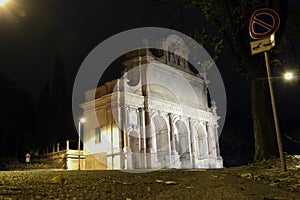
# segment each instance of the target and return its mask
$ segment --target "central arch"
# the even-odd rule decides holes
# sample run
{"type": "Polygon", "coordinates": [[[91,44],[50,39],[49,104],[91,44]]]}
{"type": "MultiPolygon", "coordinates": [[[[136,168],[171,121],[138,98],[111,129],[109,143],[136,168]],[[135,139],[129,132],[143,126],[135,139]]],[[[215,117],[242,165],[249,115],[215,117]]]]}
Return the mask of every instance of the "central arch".
{"type": "Polygon", "coordinates": [[[209,153],[208,150],[207,132],[205,127],[199,123],[195,127],[196,132],[195,136],[196,146],[196,150],[200,159],[202,159],[207,158],[209,153]]]}
{"type": "Polygon", "coordinates": [[[170,152],[171,154],[170,148],[169,131],[168,126],[165,120],[162,116],[157,115],[153,117],[154,130],[155,134],[155,138],[157,154],[157,160],[159,165],[161,165],[157,167],[164,166],[168,166],[170,161],[170,152]]]}
{"type": "Polygon", "coordinates": [[[129,134],[129,143],[131,154],[131,158],[132,168],[135,169],[140,168],[140,162],[139,158],[140,148],[140,139],[139,135],[136,131],[132,130],[129,134]]]}
{"type": "Polygon", "coordinates": [[[180,157],[182,168],[189,168],[191,165],[191,150],[190,143],[189,132],[186,125],[183,121],[179,120],[175,122],[176,132],[176,149],[180,157]]]}

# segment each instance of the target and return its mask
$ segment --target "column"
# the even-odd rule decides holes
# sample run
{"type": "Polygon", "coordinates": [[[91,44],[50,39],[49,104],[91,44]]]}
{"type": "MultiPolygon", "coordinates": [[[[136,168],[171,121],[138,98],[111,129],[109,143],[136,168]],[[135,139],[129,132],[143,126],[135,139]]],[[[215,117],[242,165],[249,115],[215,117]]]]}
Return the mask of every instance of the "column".
{"type": "Polygon", "coordinates": [[[124,118],[125,127],[124,125],[125,129],[124,128],[126,136],[125,139],[126,137],[126,152],[125,150],[127,157],[127,169],[132,169],[132,159],[131,157],[132,153],[130,147],[130,139],[128,131],[128,109],[129,109],[128,107],[124,107],[124,116],[125,120],[124,118]]]}
{"type": "Polygon", "coordinates": [[[124,152],[124,145],[125,147],[124,140],[124,134],[123,123],[122,118],[123,120],[122,111],[122,103],[123,105],[124,101],[122,101],[122,98],[120,90],[120,86],[121,82],[119,78],[117,81],[117,87],[115,92],[118,94],[116,94],[117,96],[116,100],[117,102],[117,106],[113,109],[117,109],[117,120],[119,139],[120,163],[120,169],[125,169],[125,160],[126,160],[124,152]]]}
{"type": "Polygon", "coordinates": [[[173,117],[174,117],[172,113],[168,113],[169,121],[170,130],[171,148],[171,161],[169,162],[173,164],[171,166],[175,168],[180,168],[181,163],[180,160],[178,153],[176,150],[176,145],[175,132],[173,122],[173,117]]]}
{"type": "Polygon", "coordinates": [[[216,145],[215,143],[216,147],[216,156],[217,154],[216,168],[222,168],[223,166],[223,160],[220,154],[219,140],[218,129],[218,125],[216,125],[214,126],[215,132],[215,137],[216,145]]]}
{"type": "Polygon", "coordinates": [[[67,140],[66,143],[66,149],[68,152],[69,148],[69,140],[67,140]]]}
{"type": "Polygon", "coordinates": [[[146,141],[145,124],[145,113],[143,109],[144,108],[138,108],[139,114],[140,129],[141,145],[140,157],[141,163],[141,167],[143,168],[147,168],[146,155],[146,141]]]}
{"type": "Polygon", "coordinates": [[[69,140],[66,140],[66,158],[65,165],[66,163],[65,168],[65,169],[69,169],[69,164],[68,166],[69,160],[70,159],[68,153],[69,155],[69,140]]]}
{"type": "Polygon", "coordinates": [[[209,122],[207,124],[208,141],[209,158],[209,166],[214,168],[216,165],[216,158],[217,160],[216,150],[215,135],[214,128],[214,124],[213,124],[209,122]]]}
{"type": "Polygon", "coordinates": [[[114,149],[114,140],[113,125],[113,120],[114,122],[113,117],[111,111],[112,110],[108,110],[108,113],[110,117],[109,116],[110,120],[110,126],[111,142],[111,149],[112,165],[112,169],[115,169],[114,162],[114,158],[115,154],[114,149]]]}
{"type": "Polygon", "coordinates": [[[193,167],[197,167],[199,163],[198,162],[198,149],[195,148],[197,148],[196,146],[195,133],[193,127],[193,123],[191,118],[189,118],[189,126],[191,137],[191,145],[192,153],[193,167]]]}
{"type": "Polygon", "coordinates": [[[109,111],[109,106],[106,106],[105,108],[105,112],[106,128],[108,136],[107,138],[109,142],[108,146],[108,150],[107,155],[111,155],[109,156],[107,156],[107,162],[111,161],[111,165],[109,169],[113,169],[113,155],[112,157],[113,151],[113,143],[111,127],[111,119],[109,111]]]}
{"type": "Polygon", "coordinates": [[[216,154],[219,159],[220,155],[219,140],[218,132],[217,127],[218,129],[218,125],[215,125],[214,127],[215,139],[216,153],[216,154]]]}
{"type": "Polygon", "coordinates": [[[125,107],[120,107],[120,112],[122,117],[121,118],[122,124],[121,124],[122,129],[121,132],[122,130],[123,146],[123,151],[122,149],[123,155],[123,161],[124,169],[127,169],[127,155],[126,151],[127,153],[127,148],[128,144],[127,137],[126,120],[125,111],[125,107]]]}
{"type": "Polygon", "coordinates": [[[192,155],[191,144],[190,129],[186,130],[189,132],[187,132],[188,140],[189,150],[190,164],[192,168],[193,165],[193,160],[192,155]]]}
{"type": "Polygon", "coordinates": [[[170,113],[168,113],[169,119],[170,130],[171,138],[171,151],[172,155],[178,154],[176,151],[175,142],[174,127],[172,121],[172,114],[170,113]]]}
{"type": "Polygon", "coordinates": [[[123,119],[121,115],[121,108],[122,107],[118,106],[118,127],[119,141],[120,157],[120,167],[121,169],[125,169],[125,160],[126,160],[124,152],[125,143],[126,139],[124,142],[124,132],[122,120],[123,119]]]}
{"type": "Polygon", "coordinates": [[[151,125],[151,118],[150,114],[149,109],[145,109],[145,115],[146,133],[146,143],[147,161],[147,169],[156,168],[157,157],[156,152],[157,154],[156,145],[156,136],[153,132],[151,125]]]}
{"type": "MultiPolygon", "coordinates": [[[[167,132],[168,138],[168,158],[166,162],[166,166],[171,167],[172,162],[172,158],[171,153],[172,155],[171,146],[171,133],[170,135],[171,131],[171,124],[169,124],[169,131],[167,132]]],[[[164,120],[168,122],[169,121],[169,114],[165,113],[164,114],[164,120]],[[167,117],[168,119],[166,119],[167,117]]]]}
{"type": "Polygon", "coordinates": [[[146,133],[146,151],[147,153],[151,153],[153,144],[152,140],[151,125],[150,114],[148,109],[146,109],[145,112],[145,117],[146,133]]]}
{"type": "Polygon", "coordinates": [[[214,125],[208,122],[207,126],[208,132],[207,130],[208,136],[208,145],[209,153],[209,157],[214,158],[216,157],[216,151],[215,138],[214,125]]]}

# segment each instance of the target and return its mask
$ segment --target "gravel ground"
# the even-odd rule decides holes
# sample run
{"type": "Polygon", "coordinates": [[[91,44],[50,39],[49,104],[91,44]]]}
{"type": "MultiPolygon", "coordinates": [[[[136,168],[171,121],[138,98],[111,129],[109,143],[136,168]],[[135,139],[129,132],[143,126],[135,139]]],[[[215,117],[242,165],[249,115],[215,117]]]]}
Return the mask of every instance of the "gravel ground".
{"type": "Polygon", "coordinates": [[[119,171],[60,171],[56,170],[48,171],[43,170],[41,171],[34,170],[28,171],[4,171],[0,172],[0,200],[5,199],[71,199],[75,200],[80,199],[122,199],[126,200],[135,199],[214,199],[254,199],[259,200],[282,199],[280,200],[300,199],[300,193],[288,191],[270,185],[239,176],[237,170],[230,171],[230,169],[208,170],[173,170],[163,170],[144,173],[131,173],[119,171]]]}

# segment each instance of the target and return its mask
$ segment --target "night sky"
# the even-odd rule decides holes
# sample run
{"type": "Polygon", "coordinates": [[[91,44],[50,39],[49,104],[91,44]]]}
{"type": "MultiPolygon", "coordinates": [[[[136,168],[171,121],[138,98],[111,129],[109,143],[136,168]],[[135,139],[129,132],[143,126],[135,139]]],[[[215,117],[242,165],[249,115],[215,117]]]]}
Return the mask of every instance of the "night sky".
{"type": "MultiPolygon", "coordinates": [[[[153,10],[147,8],[147,0],[118,1],[114,0],[98,1],[87,0],[83,1],[75,0],[12,0],[4,7],[0,7],[0,74],[9,80],[16,82],[16,88],[32,96],[34,110],[37,104],[43,87],[52,80],[56,57],[60,55],[63,60],[66,83],[66,95],[70,97],[74,79],[79,68],[84,59],[92,49],[104,40],[122,31],[134,28],[152,26],[170,28],[189,34],[205,25],[200,13],[195,10],[185,10],[182,25],[179,15],[174,14],[172,26],[168,16],[174,5],[170,4],[164,7],[153,10]]],[[[216,63],[223,77],[227,94],[228,107],[227,120],[223,131],[233,130],[239,132],[239,137],[243,138],[245,133],[251,133],[251,119],[249,89],[246,81],[234,70],[234,61],[227,46],[216,63]]],[[[299,116],[300,106],[300,85],[296,82],[287,82],[282,79],[276,79],[274,83],[276,100],[282,131],[295,139],[300,140],[299,116]]],[[[288,39],[292,38],[295,51],[291,50],[291,46],[288,42],[278,56],[284,60],[282,65],[275,68],[273,72],[278,77],[286,68],[294,69],[295,63],[293,52],[296,56],[296,63],[300,62],[300,52],[299,39],[290,33],[298,29],[298,36],[300,32],[298,28],[288,23],[286,37],[288,39]]],[[[299,5],[294,1],[290,1],[294,7],[299,5]]]]}

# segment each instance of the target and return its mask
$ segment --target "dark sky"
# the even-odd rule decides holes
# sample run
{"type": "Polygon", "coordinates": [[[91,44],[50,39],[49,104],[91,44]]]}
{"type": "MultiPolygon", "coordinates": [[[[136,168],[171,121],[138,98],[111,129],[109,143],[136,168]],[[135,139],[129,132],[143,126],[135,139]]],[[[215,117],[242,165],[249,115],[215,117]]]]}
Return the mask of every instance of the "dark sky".
{"type": "MultiPolygon", "coordinates": [[[[147,9],[146,0],[117,1],[73,0],[13,0],[5,7],[0,8],[0,74],[5,75],[8,79],[16,81],[17,87],[31,94],[36,100],[44,84],[51,79],[57,53],[61,55],[65,64],[65,72],[67,80],[67,90],[70,95],[76,73],[82,62],[91,50],[101,42],[111,36],[120,32],[133,28],[149,26],[157,26],[170,28],[170,22],[167,18],[167,14],[172,6],[155,10],[151,10],[147,9]]],[[[221,56],[218,66],[223,76],[227,93],[229,100],[228,112],[250,116],[250,110],[249,93],[246,82],[233,68],[234,63],[229,52],[225,51],[221,56]]],[[[275,93],[280,116],[285,122],[292,118],[300,120],[299,114],[300,88],[295,82],[289,83],[279,80],[275,80],[275,93]]],[[[198,28],[204,26],[200,14],[195,11],[184,12],[184,28],[183,32],[187,34],[198,28]]],[[[290,47],[286,47],[282,55],[286,60],[286,64],[293,64],[290,47]]],[[[181,31],[181,26],[178,17],[175,16],[174,29],[181,31]]],[[[295,42],[296,57],[299,57],[300,48],[299,43],[295,42]]]]}
{"type": "MultiPolygon", "coordinates": [[[[171,10],[171,6],[154,10],[147,9],[147,1],[135,0],[129,2],[123,1],[83,1],[56,1],[21,0],[17,1],[12,1],[6,8],[1,8],[0,17],[1,27],[6,27],[0,30],[1,35],[0,40],[1,66],[0,73],[4,74],[10,79],[17,81],[17,86],[31,93],[36,98],[41,88],[51,77],[55,60],[56,53],[60,53],[64,60],[69,92],[72,87],[74,78],[81,63],[87,54],[97,45],[104,40],[113,35],[132,28],[148,26],[157,26],[170,28],[170,24],[167,13],[171,10]]],[[[189,34],[195,29],[201,27],[203,23],[199,13],[191,11],[184,13],[184,33],[189,34]]],[[[181,25],[178,18],[174,17],[174,29],[181,31],[181,25]]]]}
{"type": "Polygon", "coordinates": [[[85,56],[98,44],[107,38],[117,33],[132,28],[144,26],[156,26],[163,25],[163,19],[157,18],[157,13],[145,12],[145,5],[138,0],[134,1],[129,4],[124,1],[54,1],[22,0],[24,1],[13,1],[8,8],[2,8],[0,15],[1,31],[1,61],[2,65],[0,73],[6,74],[8,78],[17,80],[18,86],[30,91],[33,95],[37,94],[41,87],[49,78],[52,72],[56,54],[58,51],[62,56],[65,63],[65,68],[68,80],[68,86],[71,87],[73,78],[85,56]],[[26,16],[19,16],[19,12],[26,13],[26,16]]]}

